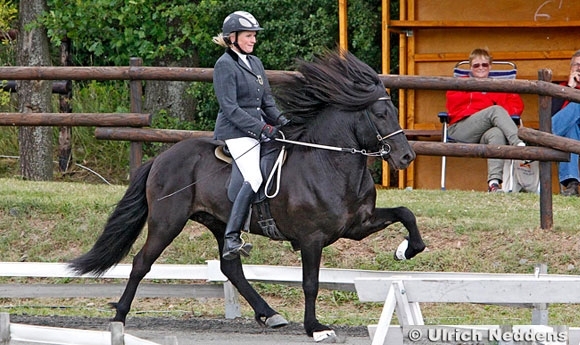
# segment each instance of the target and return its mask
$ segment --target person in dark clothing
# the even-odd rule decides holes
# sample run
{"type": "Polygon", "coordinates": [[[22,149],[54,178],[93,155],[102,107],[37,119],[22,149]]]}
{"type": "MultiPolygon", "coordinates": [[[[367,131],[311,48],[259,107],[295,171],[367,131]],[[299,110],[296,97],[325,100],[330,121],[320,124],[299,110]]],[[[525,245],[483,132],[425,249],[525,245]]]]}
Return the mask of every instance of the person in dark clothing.
{"type": "Polygon", "coordinates": [[[241,240],[241,230],[247,219],[252,202],[262,182],[260,167],[260,142],[275,139],[279,134],[279,128],[289,122],[276,107],[262,61],[252,54],[256,40],[257,32],[263,30],[252,14],[244,11],[236,11],[227,16],[223,23],[222,32],[213,38],[213,42],[225,48],[225,52],[215,63],[213,77],[213,85],[220,107],[214,131],[214,138],[225,142],[244,180],[243,184],[234,201],[225,232],[225,240],[222,257],[229,260],[239,257],[240,254],[248,256],[252,245],[241,240]]]}

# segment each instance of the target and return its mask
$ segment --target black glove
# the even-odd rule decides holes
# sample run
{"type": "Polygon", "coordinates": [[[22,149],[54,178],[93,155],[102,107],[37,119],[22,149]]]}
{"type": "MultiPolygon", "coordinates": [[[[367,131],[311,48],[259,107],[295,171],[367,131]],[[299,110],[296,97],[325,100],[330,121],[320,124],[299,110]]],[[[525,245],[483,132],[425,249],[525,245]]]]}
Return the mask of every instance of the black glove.
{"type": "Polygon", "coordinates": [[[264,137],[272,140],[278,137],[279,133],[279,128],[278,126],[274,126],[267,124],[262,128],[261,134],[263,138],[264,137]]]}
{"type": "Polygon", "coordinates": [[[285,115],[280,115],[278,118],[278,122],[281,128],[289,124],[291,121],[284,116],[285,115]]]}

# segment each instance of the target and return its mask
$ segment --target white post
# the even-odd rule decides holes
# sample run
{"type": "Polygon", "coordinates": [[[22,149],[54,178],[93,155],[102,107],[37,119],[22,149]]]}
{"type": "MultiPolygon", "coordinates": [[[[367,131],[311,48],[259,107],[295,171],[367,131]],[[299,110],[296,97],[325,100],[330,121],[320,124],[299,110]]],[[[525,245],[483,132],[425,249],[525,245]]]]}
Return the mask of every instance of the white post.
{"type": "Polygon", "coordinates": [[[224,289],[225,307],[225,319],[234,319],[241,316],[240,303],[239,304],[238,291],[229,280],[223,284],[224,289]]]}
{"type": "Polygon", "coordinates": [[[111,334],[111,345],[124,345],[124,326],[122,322],[111,322],[109,327],[111,334]]]}
{"type": "Polygon", "coordinates": [[[9,344],[10,338],[10,317],[9,313],[8,313],[2,312],[4,313],[0,313],[0,344],[4,345],[5,344],[9,344]]]}
{"type": "Polygon", "coordinates": [[[374,336],[372,340],[372,345],[383,345],[386,341],[388,329],[392,319],[393,314],[395,310],[397,302],[395,294],[395,287],[394,289],[395,282],[390,287],[387,294],[383,308],[374,336]]]}
{"type": "MultiPolygon", "coordinates": [[[[544,303],[534,304],[532,311],[532,316],[531,325],[548,325],[548,304],[544,303]]],[[[548,273],[547,264],[537,264],[535,267],[535,273],[536,277],[548,273]]]]}
{"type": "Polygon", "coordinates": [[[166,345],[178,345],[178,341],[176,336],[165,336],[163,344],[166,345]]]}

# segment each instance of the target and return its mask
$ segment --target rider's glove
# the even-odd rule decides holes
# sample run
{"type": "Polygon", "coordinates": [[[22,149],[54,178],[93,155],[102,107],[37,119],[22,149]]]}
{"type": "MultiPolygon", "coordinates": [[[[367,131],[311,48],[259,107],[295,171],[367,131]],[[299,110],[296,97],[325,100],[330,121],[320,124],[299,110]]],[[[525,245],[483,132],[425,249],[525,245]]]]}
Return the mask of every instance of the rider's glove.
{"type": "Polygon", "coordinates": [[[262,128],[261,135],[261,136],[266,138],[272,140],[276,139],[279,135],[279,128],[280,127],[267,124],[262,128]]]}

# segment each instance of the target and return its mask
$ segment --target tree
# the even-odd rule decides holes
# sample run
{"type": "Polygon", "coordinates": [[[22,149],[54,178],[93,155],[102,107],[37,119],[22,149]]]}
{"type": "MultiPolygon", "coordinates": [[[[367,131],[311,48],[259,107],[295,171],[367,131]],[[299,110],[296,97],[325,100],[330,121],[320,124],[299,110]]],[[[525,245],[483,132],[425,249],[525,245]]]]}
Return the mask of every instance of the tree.
{"type": "MultiPolygon", "coordinates": [[[[19,9],[20,19],[18,43],[18,63],[22,66],[50,66],[49,44],[46,30],[41,26],[33,25],[41,14],[47,9],[46,0],[21,0],[19,9]]],[[[52,149],[52,127],[20,127],[19,132],[20,154],[20,167],[22,176],[27,179],[34,180],[51,180],[53,176],[52,149]]],[[[18,100],[20,113],[50,112],[52,81],[32,80],[30,81],[18,81],[18,100]]]]}
{"type": "MultiPolygon", "coordinates": [[[[244,10],[251,12],[265,29],[259,33],[256,52],[267,69],[292,70],[297,57],[307,59],[327,48],[334,48],[338,41],[338,0],[301,0],[298,7],[295,0],[175,0],[170,2],[158,0],[135,0],[131,1],[103,0],[85,1],[49,0],[50,10],[42,19],[56,48],[64,36],[71,40],[76,65],[109,65],[126,66],[131,57],[141,57],[144,65],[164,66],[211,67],[224,50],[212,42],[211,38],[219,32],[224,18],[233,11],[244,10]]],[[[380,67],[381,42],[380,13],[381,0],[349,0],[349,50],[378,71],[380,67]]],[[[178,108],[190,110],[186,115],[183,110],[178,111],[180,119],[199,121],[199,115],[215,117],[217,113],[216,102],[211,90],[211,85],[195,83],[192,92],[196,101],[178,108]]],[[[148,82],[145,90],[147,98],[146,110],[156,113],[157,108],[154,103],[171,105],[175,99],[186,98],[181,87],[175,97],[161,90],[157,96],[149,94],[162,83],[148,82]]],[[[171,113],[171,109],[166,107],[167,113],[171,113]]]]}

